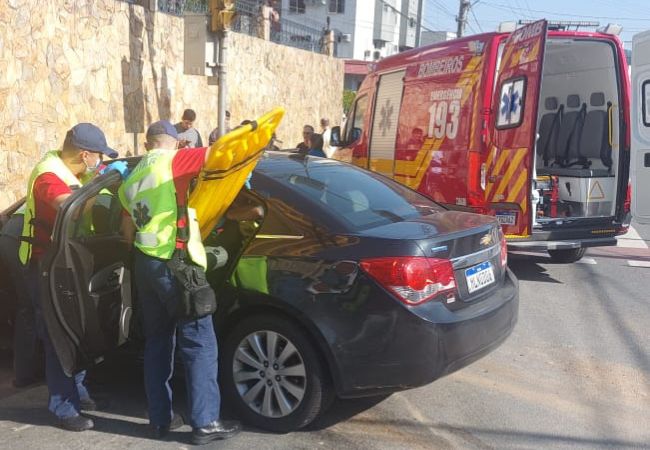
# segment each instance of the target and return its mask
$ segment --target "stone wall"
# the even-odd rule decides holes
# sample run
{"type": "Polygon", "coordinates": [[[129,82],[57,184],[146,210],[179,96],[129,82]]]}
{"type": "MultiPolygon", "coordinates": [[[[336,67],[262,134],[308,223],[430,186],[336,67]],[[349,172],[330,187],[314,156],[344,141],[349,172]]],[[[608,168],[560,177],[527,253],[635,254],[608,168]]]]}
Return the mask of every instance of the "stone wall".
{"type": "MultiPolygon", "coordinates": [[[[185,108],[193,108],[198,116],[195,124],[205,139],[217,121],[217,86],[208,85],[207,78],[183,75],[183,19],[155,12],[117,0],[1,0],[0,5],[0,211],[24,194],[27,177],[33,166],[44,152],[59,147],[67,130],[76,123],[86,121],[96,123],[105,131],[109,144],[123,155],[141,152],[144,132],[148,124],[161,118],[177,121],[185,108]]],[[[285,106],[287,114],[277,134],[287,147],[301,141],[302,124],[309,123],[316,125],[320,117],[328,117],[337,125],[342,112],[343,61],[283,46],[231,32],[228,74],[229,104],[233,125],[246,118],[253,118],[275,106],[285,106]]]]}

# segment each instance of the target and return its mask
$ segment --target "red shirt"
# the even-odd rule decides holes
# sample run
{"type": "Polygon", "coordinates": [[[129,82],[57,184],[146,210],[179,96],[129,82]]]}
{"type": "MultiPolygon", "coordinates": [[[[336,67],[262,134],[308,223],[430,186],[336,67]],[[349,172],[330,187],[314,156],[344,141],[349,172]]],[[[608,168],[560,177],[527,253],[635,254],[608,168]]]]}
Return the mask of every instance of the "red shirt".
{"type": "MultiPolygon", "coordinates": [[[[191,181],[200,173],[205,161],[205,154],[208,148],[202,147],[200,148],[187,148],[178,150],[172,160],[172,174],[177,195],[177,204],[186,204],[187,200],[187,195],[191,181]]],[[[182,226],[186,225],[185,219],[179,216],[178,225],[182,226]]]]}
{"type": "Polygon", "coordinates": [[[47,249],[51,242],[51,236],[58,210],[52,206],[52,203],[59,195],[72,193],[71,188],[67,185],[57,176],[54,173],[49,172],[39,175],[36,179],[33,187],[34,207],[34,239],[32,247],[32,256],[38,259],[47,249]]]}
{"type": "Polygon", "coordinates": [[[178,150],[172,160],[172,174],[177,194],[183,202],[185,201],[191,180],[199,174],[204,164],[207,147],[199,148],[187,148],[178,150]]]}

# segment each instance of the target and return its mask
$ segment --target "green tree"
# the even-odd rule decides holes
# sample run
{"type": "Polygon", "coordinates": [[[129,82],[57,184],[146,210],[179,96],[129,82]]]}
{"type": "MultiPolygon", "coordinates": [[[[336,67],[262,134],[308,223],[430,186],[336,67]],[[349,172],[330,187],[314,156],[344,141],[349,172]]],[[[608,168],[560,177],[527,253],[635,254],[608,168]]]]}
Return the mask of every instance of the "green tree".
{"type": "Polygon", "coordinates": [[[343,108],[344,112],[346,115],[348,114],[356,96],[356,91],[345,89],[343,92],[343,108]]]}

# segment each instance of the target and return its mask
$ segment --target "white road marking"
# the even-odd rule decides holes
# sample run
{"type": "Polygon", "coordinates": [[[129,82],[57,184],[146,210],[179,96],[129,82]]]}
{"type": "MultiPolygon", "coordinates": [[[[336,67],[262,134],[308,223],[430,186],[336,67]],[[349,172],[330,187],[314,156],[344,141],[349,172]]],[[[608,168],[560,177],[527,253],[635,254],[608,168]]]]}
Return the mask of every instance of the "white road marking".
{"type": "Polygon", "coordinates": [[[634,267],[646,268],[650,268],[650,261],[642,261],[628,260],[627,262],[629,266],[634,267]]]}
{"type": "Polygon", "coordinates": [[[17,432],[23,431],[27,429],[32,427],[33,425],[28,424],[17,427],[12,428],[12,431],[17,432]]]}
{"type": "Polygon", "coordinates": [[[625,235],[619,236],[617,238],[617,247],[634,248],[638,248],[647,249],[648,245],[633,227],[630,227],[628,231],[625,235]]]}
{"type": "Polygon", "coordinates": [[[593,258],[584,257],[579,260],[575,262],[582,264],[596,265],[597,263],[597,261],[593,258]]]}

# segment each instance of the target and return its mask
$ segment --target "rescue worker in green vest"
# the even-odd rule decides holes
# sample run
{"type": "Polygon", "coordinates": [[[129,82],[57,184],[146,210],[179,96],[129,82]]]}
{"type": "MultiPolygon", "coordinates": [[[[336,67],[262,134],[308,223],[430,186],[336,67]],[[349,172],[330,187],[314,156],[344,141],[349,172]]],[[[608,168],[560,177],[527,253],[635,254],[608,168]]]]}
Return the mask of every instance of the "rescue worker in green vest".
{"type": "Polygon", "coordinates": [[[18,257],[18,252],[23,225],[24,205],[11,215],[0,231],[0,260],[4,269],[9,273],[14,295],[13,300],[15,308],[15,315],[13,335],[13,360],[14,376],[13,385],[18,388],[27,387],[40,381],[44,375],[43,356],[39,349],[35,326],[34,310],[32,305],[31,298],[27,291],[27,284],[25,280],[25,271],[18,257]]]}
{"type": "MultiPolygon", "coordinates": [[[[70,431],[82,431],[91,429],[94,425],[92,420],[79,414],[83,410],[94,410],[98,406],[90,397],[84,385],[85,372],[81,372],[72,377],[65,375],[59,361],[43,320],[41,307],[40,280],[40,262],[50,246],[54,224],[59,208],[63,203],[82,182],[96,173],[104,155],[113,158],[117,156],[117,152],[107,146],[104,134],[96,125],[81,122],[68,131],[61,150],[48,152],[37,164],[31,174],[28,182],[21,241],[18,253],[20,261],[26,268],[26,278],[33,307],[35,312],[37,333],[42,340],[45,353],[46,379],[49,392],[49,410],[56,416],[59,426],[70,431]]],[[[127,169],[125,162],[114,162],[107,166],[109,170],[117,170],[125,177],[127,169]]]]}
{"type": "Polygon", "coordinates": [[[142,308],[145,339],[144,364],[144,378],[152,437],[163,438],[169,431],[182,425],[182,419],[172,411],[172,391],[169,383],[173,373],[175,348],[177,343],[184,363],[193,443],[200,444],[233,436],[241,429],[238,422],[220,420],[220,393],[217,381],[217,343],[211,314],[197,319],[178,319],[170,312],[180,297],[182,288],[167,265],[177,248],[185,250],[194,263],[206,268],[206,254],[201,239],[197,221],[191,209],[186,207],[190,182],[201,171],[208,153],[208,148],[181,149],[177,151],[178,135],[173,125],[167,121],[159,121],[149,127],[146,136],[148,152],[120,188],[119,195],[123,206],[129,215],[123,222],[123,230],[127,239],[134,238],[134,270],[139,302],[142,308]],[[189,237],[185,239],[177,233],[179,229],[189,230],[189,237]]]}

